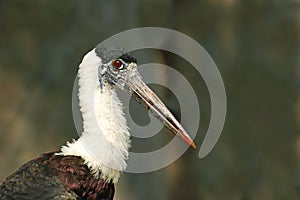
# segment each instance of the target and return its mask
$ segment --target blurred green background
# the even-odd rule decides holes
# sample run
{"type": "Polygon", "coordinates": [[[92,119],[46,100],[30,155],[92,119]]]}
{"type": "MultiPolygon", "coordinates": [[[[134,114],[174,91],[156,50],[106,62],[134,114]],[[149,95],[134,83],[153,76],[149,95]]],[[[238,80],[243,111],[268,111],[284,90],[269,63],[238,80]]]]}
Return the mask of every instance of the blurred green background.
{"type": "MultiPolygon", "coordinates": [[[[182,72],[191,82],[199,98],[201,113],[200,129],[196,139],[198,150],[188,150],[185,155],[168,167],[159,171],[143,174],[124,174],[117,186],[116,199],[128,200],[147,199],[208,199],[238,199],[243,200],[282,199],[300,199],[300,136],[299,132],[300,116],[300,53],[300,0],[201,0],[153,0],[113,1],[35,0],[0,0],[0,182],[25,162],[44,152],[57,149],[68,140],[78,136],[73,122],[71,100],[73,84],[77,71],[77,67],[83,55],[103,40],[115,34],[128,29],[145,26],[154,26],[170,28],[188,35],[196,40],[207,50],[218,66],[223,78],[227,93],[228,103],[226,123],[219,142],[209,156],[201,160],[197,158],[198,151],[208,125],[210,116],[210,102],[205,83],[199,81],[191,70],[182,72]]],[[[165,52],[156,52],[158,61],[182,70],[182,60],[165,52]]],[[[164,88],[156,88],[160,95],[179,117],[178,104],[174,96],[164,88]]],[[[171,135],[165,134],[164,140],[170,139],[171,135]]]]}

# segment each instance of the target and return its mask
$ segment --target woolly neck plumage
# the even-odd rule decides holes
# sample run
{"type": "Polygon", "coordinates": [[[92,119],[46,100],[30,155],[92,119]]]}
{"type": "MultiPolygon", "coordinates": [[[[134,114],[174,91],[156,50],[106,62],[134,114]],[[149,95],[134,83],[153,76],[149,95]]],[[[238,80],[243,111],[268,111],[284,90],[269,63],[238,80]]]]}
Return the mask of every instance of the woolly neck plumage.
{"type": "Polygon", "coordinates": [[[123,107],[112,85],[105,83],[101,89],[98,77],[98,69],[101,64],[101,60],[97,55],[94,49],[85,56],[80,64],[78,73],[79,79],[79,95],[80,108],[83,118],[83,130],[82,134],[78,140],[74,140],[61,148],[61,154],[66,156],[70,155],[79,156],[85,160],[86,164],[94,175],[108,181],[112,180],[115,184],[118,180],[121,172],[125,170],[126,166],[126,160],[128,157],[128,150],[130,146],[130,136],[129,131],[123,111],[123,107]]]}

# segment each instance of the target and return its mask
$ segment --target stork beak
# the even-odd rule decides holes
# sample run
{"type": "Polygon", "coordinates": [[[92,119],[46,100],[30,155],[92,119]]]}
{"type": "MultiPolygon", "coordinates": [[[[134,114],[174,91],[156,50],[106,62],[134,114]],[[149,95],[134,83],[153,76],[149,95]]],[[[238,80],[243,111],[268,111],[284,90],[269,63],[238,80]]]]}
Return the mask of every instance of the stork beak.
{"type": "Polygon", "coordinates": [[[134,73],[129,77],[125,81],[129,88],[133,93],[132,95],[135,99],[138,102],[145,108],[153,113],[155,117],[159,119],[164,125],[165,126],[176,135],[178,136],[188,144],[194,148],[196,148],[196,146],[193,141],[188,134],[181,125],[172,114],[169,110],[154,92],[143,82],[142,78],[136,69],[134,73]]]}

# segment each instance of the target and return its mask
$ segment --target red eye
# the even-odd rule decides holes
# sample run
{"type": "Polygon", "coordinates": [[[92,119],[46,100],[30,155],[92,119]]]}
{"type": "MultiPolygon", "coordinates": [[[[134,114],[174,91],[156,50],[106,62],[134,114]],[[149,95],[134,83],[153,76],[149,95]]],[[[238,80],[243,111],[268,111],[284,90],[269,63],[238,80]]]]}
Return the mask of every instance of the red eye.
{"type": "Polygon", "coordinates": [[[113,66],[117,68],[117,69],[121,69],[123,64],[120,60],[116,60],[112,62],[113,66]]]}

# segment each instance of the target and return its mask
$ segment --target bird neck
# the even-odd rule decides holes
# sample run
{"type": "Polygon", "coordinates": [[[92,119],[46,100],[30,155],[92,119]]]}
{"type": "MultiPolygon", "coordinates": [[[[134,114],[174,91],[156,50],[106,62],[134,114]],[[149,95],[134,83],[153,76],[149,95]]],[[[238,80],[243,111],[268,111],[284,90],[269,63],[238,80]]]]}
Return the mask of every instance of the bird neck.
{"type": "Polygon", "coordinates": [[[122,108],[122,104],[116,94],[115,90],[110,85],[106,85],[101,88],[98,78],[98,67],[101,61],[96,55],[94,49],[86,55],[80,65],[78,74],[79,78],[79,104],[83,119],[83,132],[79,139],[69,143],[61,148],[61,154],[66,155],[81,156],[94,175],[108,181],[117,182],[121,172],[125,170],[126,166],[126,160],[128,157],[128,150],[130,146],[130,136],[124,114],[122,108]]]}

